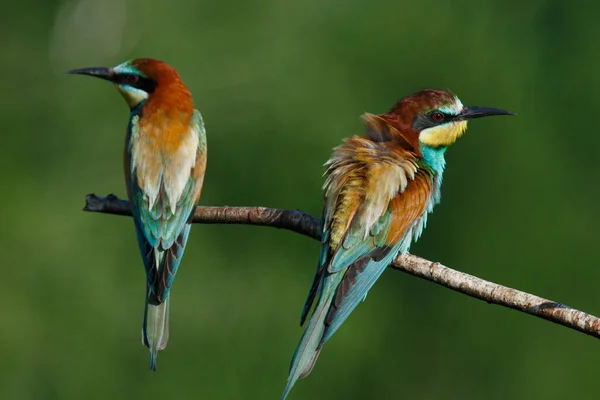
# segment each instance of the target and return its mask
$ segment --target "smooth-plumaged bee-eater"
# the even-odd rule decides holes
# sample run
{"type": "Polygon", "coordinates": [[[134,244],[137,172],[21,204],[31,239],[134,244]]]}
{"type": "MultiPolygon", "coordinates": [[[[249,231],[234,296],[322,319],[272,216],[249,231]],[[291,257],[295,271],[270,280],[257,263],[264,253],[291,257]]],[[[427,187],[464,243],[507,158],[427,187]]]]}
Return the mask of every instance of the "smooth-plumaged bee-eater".
{"type": "Polygon", "coordinates": [[[86,68],[72,70],[68,73],[87,75],[104,79],[112,83],[122,95],[130,108],[124,155],[125,176],[128,196],[131,204],[139,248],[141,252],[146,273],[146,289],[145,308],[142,331],[142,343],[150,349],[150,369],[155,370],[158,351],[166,347],[169,336],[168,322],[170,289],[182,258],[191,226],[191,217],[200,197],[206,165],[207,154],[205,128],[200,112],[195,109],[190,92],[182,82],[176,70],[165,63],[154,59],[141,58],[128,61],[112,68],[86,68]]]}
{"type": "Polygon", "coordinates": [[[325,202],[323,211],[322,248],[316,272],[301,317],[302,326],[312,309],[312,314],[292,359],[287,383],[282,398],[286,398],[294,383],[310,373],[325,342],[333,335],[354,309],[366,296],[369,290],[387,267],[399,254],[407,252],[412,241],[418,239],[426,224],[428,215],[440,200],[440,190],[445,164],[444,152],[465,132],[468,120],[493,115],[508,115],[513,113],[495,108],[464,106],[458,98],[450,92],[441,90],[423,90],[400,100],[388,113],[377,115],[365,114],[366,135],[349,137],[341,146],[336,148],[326,167],[324,190],[325,202]]]}

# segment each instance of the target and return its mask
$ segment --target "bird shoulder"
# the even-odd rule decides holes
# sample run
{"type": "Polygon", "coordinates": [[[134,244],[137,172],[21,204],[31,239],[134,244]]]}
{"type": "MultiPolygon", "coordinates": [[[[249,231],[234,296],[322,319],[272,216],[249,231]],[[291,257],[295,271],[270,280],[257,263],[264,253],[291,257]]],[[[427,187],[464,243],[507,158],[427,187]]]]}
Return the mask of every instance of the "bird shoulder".
{"type": "Polygon", "coordinates": [[[427,175],[420,171],[420,161],[418,156],[393,142],[376,142],[367,137],[354,136],[346,140],[344,144],[338,147],[327,164],[325,191],[326,202],[325,207],[325,226],[329,231],[329,246],[333,252],[342,245],[345,237],[351,235],[354,240],[365,240],[382,216],[387,212],[391,205],[394,210],[404,207],[410,208],[411,203],[410,199],[421,201],[421,197],[427,198],[428,193],[418,194],[428,186],[421,181],[427,175]],[[418,178],[419,183],[412,183],[418,178]]]}

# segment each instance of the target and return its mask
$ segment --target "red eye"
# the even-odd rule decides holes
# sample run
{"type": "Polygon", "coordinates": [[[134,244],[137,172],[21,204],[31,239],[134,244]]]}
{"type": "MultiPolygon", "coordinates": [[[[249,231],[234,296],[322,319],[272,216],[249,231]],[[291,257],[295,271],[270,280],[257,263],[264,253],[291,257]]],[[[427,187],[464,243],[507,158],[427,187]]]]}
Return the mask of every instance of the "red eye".
{"type": "Polygon", "coordinates": [[[444,116],[443,114],[439,112],[436,112],[432,114],[432,116],[433,120],[437,121],[441,121],[444,120],[444,116]]]}
{"type": "Polygon", "coordinates": [[[139,77],[137,75],[133,74],[129,74],[128,76],[127,74],[127,80],[131,83],[136,83],[138,81],[139,77]]]}

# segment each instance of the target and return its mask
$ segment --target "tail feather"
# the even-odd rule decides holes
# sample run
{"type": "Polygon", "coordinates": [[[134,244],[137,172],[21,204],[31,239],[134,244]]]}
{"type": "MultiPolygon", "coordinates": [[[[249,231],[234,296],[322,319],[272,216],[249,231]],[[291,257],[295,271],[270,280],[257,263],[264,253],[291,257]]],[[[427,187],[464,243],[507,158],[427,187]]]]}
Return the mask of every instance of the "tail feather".
{"type": "Polygon", "coordinates": [[[326,326],[325,324],[327,315],[332,299],[330,296],[328,299],[321,299],[308,323],[292,359],[288,379],[281,400],[285,400],[297,380],[306,377],[312,370],[321,350],[321,341],[325,331],[326,326]]]}
{"type": "Polygon", "coordinates": [[[169,328],[168,324],[169,316],[169,303],[170,296],[168,296],[163,303],[157,304],[151,301],[150,297],[147,297],[144,318],[142,333],[142,341],[144,345],[150,349],[150,370],[156,371],[156,359],[159,350],[163,350],[167,345],[169,337],[169,328]]]}

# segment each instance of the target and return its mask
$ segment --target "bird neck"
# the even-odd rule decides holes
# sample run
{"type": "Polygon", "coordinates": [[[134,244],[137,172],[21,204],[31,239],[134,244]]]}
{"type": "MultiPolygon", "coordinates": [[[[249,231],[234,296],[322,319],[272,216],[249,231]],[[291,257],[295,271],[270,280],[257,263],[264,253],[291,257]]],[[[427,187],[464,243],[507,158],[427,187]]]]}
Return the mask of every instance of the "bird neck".
{"type": "Polygon", "coordinates": [[[185,86],[179,81],[174,81],[176,82],[159,84],[154,92],[147,99],[142,101],[138,107],[145,120],[152,121],[156,124],[160,124],[178,122],[189,124],[193,115],[194,107],[191,95],[185,86]]]}
{"type": "Polygon", "coordinates": [[[433,207],[441,201],[441,189],[443,178],[443,173],[446,165],[445,156],[446,147],[433,147],[420,143],[419,147],[422,154],[424,163],[433,170],[432,183],[432,188],[426,211],[431,212],[433,211],[433,207]]]}
{"type": "Polygon", "coordinates": [[[141,107],[143,106],[146,101],[146,99],[141,101],[138,104],[132,107],[130,107],[130,117],[132,117],[139,114],[140,112],[141,107]]]}
{"type": "Polygon", "coordinates": [[[420,143],[419,148],[423,156],[423,160],[429,167],[433,169],[434,173],[440,177],[440,180],[445,168],[446,163],[445,158],[445,154],[447,147],[444,146],[440,147],[433,147],[420,143]]]}

